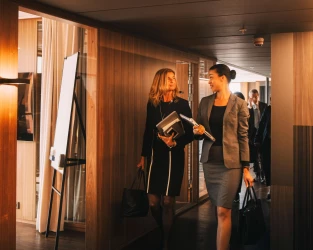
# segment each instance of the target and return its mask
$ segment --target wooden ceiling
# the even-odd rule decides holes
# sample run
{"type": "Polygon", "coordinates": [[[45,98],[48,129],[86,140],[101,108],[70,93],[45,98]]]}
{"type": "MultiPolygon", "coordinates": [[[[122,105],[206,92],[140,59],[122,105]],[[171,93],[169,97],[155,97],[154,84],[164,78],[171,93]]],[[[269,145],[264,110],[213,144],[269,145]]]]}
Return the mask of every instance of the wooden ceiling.
{"type": "Polygon", "coordinates": [[[271,52],[270,35],[274,33],[313,31],[313,0],[300,0],[296,1],[286,0],[218,0],[214,1],[196,0],[109,0],[104,1],[94,0],[36,0],[39,2],[59,8],[115,26],[132,33],[170,46],[197,53],[206,57],[213,57],[220,61],[228,63],[249,71],[270,77],[271,67],[271,52]],[[254,47],[253,40],[255,34],[264,37],[265,41],[263,47],[254,47]],[[244,34],[238,31],[243,27],[248,30],[244,34]]]}

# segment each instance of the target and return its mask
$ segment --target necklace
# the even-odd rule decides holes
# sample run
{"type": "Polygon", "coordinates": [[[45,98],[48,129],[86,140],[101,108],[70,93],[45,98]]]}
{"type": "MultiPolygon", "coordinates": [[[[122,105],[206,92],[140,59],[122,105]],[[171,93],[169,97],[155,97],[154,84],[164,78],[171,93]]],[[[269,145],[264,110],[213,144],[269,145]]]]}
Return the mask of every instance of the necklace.
{"type": "Polygon", "coordinates": [[[162,121],[164,119],[164,115],[163,115],[161,107],[161,103],[160,102],[159,107],[161,118],[162,121]]]}
{"type": "MultiPolygon", "coordinates": [[[[161,102],[166,103],[162,101],[159,103],[159,107],[161,118],[162,121],[164,119],[166,114],[163,114],[162,111],[162,107],[161,109],[162,104],[163,103],[161,102]]],[[[169,106],[173,101],[174,100],[172,100],[169,102],[167,102],[169,106]]]]}

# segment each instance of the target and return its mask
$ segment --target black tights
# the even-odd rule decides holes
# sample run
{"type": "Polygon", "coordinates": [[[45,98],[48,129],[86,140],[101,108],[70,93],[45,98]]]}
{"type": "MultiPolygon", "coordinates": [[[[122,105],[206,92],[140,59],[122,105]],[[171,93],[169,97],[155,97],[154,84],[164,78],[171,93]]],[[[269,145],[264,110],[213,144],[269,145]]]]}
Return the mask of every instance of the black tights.
{"type": "Polygon", "coordinates": [[[162,196],[163,200],[163,203],[161,207],[161,196],[153,194],[148,194],[149,199],[149,203],[152,215],[161,229],[163,233],[163,238],[164,244],[168,244],[167,243],[174,218],[174,213],[175,197],[169,196],[162,196]]]}

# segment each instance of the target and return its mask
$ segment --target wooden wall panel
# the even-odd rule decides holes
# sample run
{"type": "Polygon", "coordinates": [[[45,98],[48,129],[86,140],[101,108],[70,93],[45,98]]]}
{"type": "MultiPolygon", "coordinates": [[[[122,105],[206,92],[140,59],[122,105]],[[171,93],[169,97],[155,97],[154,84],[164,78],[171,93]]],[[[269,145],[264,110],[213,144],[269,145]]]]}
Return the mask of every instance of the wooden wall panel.
{"type": "Polygon", "coordinates": [[[313,106],[313,97],[312,99],[313,91],[313,32],[304,32],[302,33],[295,33],[294,36],[294,105],[296,109],[294,113],[294,117],[295,125],[306,126],[313,126],[313,114],[312,110],[313,106]]]}
{"type": "MultiPolygon", "coordinates": [[[[17,107],[17,103],[14,104],[14,99],[9,100],[5,100],[5,95],[1,97],[1,108],[3,108],[6,102],[10,102],[5,113],[1,113],[0,130],[0,198],[0,241],[1,249],[5,249],[12,250],[16,249],[16,211],[15,207],[16,199],[16,145],[17,136],[16,131],[17,107]]],[[[17,55],[18,47],[18,7],[10,1],[4,0],[0,0],[0,76],[8,78],[17,78],[17,73],[18,59],[17,55]]],[[[5,91],[2,86],[0,91],[5,91]]],[[[17,91],[15,91],[16,97],[17,100],[17,91]]],[[[13,86],[12,88],[16,90],[13,86]]]]}
{"type": "Polygon", "coordinates": [[[273,136],[272,139],[272,183],[275,185],[283,185],[281,186],[293,185],[293,137],[294,111],[295,109],[293,101],[294,93],[293,70],[294,66],[293,61],[294,56],[293,51],[293,34],[278,34],[272,36],[272,53],[271,63],[272,67],[272,85],[271,89],[272,93],[272,128],[271,126],[273,136]],[[283,90],[284,95],[281,94],[283,90]]]}
{"type": "Polygon", "coordinates": [[[308,249],[313,249],[313,241],[312,237],[313,233],[313,162],[313,126],[294,126],[294,147],[295,145],[294,160],[295,170],[294,174],[295,184],[294,196],[295,202],[295,216],[294,222],[295,250],[308,249]]]}
{"type": "Polygon", "coordinates": [[[244,96],[245,96],[245,100],[248,101],[249,90],[248,87],[248,82],[241,82],[240,85],[241,91],[244,96]]]}
{"type": "Polygon", "coordinates": [[[293,163],[294,150],[293,141],[293,112],[294,108],[293,97],[293,34],[278,34],[271,37],[271,46],[272,56],[271,60],[272,70],[272,110],[271,133],[272,137],[271,146],[271,153],[272,157],[271,162],[272,184],[271,189],[272,196],[271,203],[271,215],[270,219],[271,227],[271,241],[272,249],[292,249],[294,241],[292,233],[294,229],[293,226],[294,206],[293,191],[294,186],[293,179],[293,172],[294,168],[293,163]]]}
{"type": "MultiPolygon", "coordinates": [[[[271,233],[270,237],[271,241],[271,249],[276,249],[293,250],[293,235],[294,231],[293,214],[293,205],[294,207],[293,199],[294,193],[293,186],[272,185],[271,188],[271,194],[270,221],[271,233]]],[[[299,248],[302,249],[310,249],[308,248],[299,248]]]]}
{"type": "Polygon", "coordinates": [[[313,105],[312,97],[313,91],[312,81],[313,79],[313,32],[294,33],[294,86],[294,121],[294,170],[295,214],[294,219],[295,227],[294,234],[295,242],[294,249],[313,249],[313,242],[312,238],[313,232],[313,111],[312,113],[313,105]]]}
{"type": "Polygon", "coordinates": [[[248,90],[250,91],[252,89],[257,89],[260,94],[260,83],[258,82],[249,82],[248,85],[248,90]]]}
{"type": "Polygon", "coordinates": [[[0,29],[1,33],[0,40],[0,76],[2,77],[13,78],[17,77],[18,50],[18,14],[17,5],[12,3],[11,1],[5,0],[0,0],[0,29]]]}
{"type": "Polygon", "coordinates": [[[272,249],[312,249],[313,219],[312,207],[313,201],[313,138],[313,118],[312,114],[313,104],[311,97],[313,93],[312,83],[313,77],[313,52],[312,48],[313,42],[313,32],[306,32],[304,33],[296,33],[272,35],[271,41],[272,47],[272,107],[272,180],[271,233],[272,249]],[[284,95],[281,94],[283,89],[284,95]]]}
{"type": "MultiPolygon", "coordinates": [[[[87,177],[87,187],[97,190],[89,190],[91,196],[87,196],[87,205],[90,198],[97,206],[97,222],[90,218],[96,230],[101,233],[93,244],[98,249],[117,249],[152,229],[156,226],[151,216],[135,219],[120,219],[119,211],[123,187],[129,187],[136,174],[136,165],[140,158],[143,132],[145,123],[148,95],[153,78],[157,70],[164,67],[176,69],[176,61],[197,62],[197,57],[116,32],[100,29],[99,44],[97,100],[96,114],[97,128],[94,124],[92,129],[96,129],[97,145],[93,144],[97,151],[97,164],[92,171],[97,173],[97,182],[96,186],[88,182],[93,180],[87,177]],[[92,200],[91,195],[97,193],[97,200],[92,200]]],[[[87,224],[86,235],[86,243],[90,237],[87,224]]],[[[96,249],[88,245],[87,249],[96,249]]]]}
{"type": "Polygon", "coordinates": [[[87,80],[86,84],[87,96],[86,112],[87,116],[86,121],[86,195],[86,229],[85,240],[86,244],[85,248],[89,250],[101,249],[99,245],[100,238],[103,237],[99,221],[101,219],[100,208],[101,190],[98,189],[98,183],[103,175],[100,173],[101,169],[98,165],[98,154],[102,154],[97,149],[98,145],[97,134],[97,129],[102,125],[97,123],[98,112],[98,93],[97,89],[98,85],[98,80],[97,76],[98,68],[98,30],[96,29],[88,28],[87,57],[87,80]]]}
{"type": "Polygon", "coordinates": [[[18,72],[31,72],[36,73],[37,65],[37,21],[42,19],[21,19],[18,23],[19,27],[18,34],[18,45],[19,49],[18,54],[18,72]]]}
{"type": "Polygon", "coordinates": [[[16,144],[17,136],[16,132],[17,126],[17,87],[15,86],[4,85],[0,84],[0,98],[1,102],[0,107],[0,174],[1,177],[0,182],[0,238],[1,248],[8,249],[15,249],[15,239],[16,241],[15,229],[16,209],[15,211],[16,191],[16,144]]]}
{"type": "Polygon", "coordinates": [[[17,185],[16,201],[20,203],[20,208],[16,212],[16,219],[20,221],[26,222],[28,221],[33,223],[35,221],[36,201],[36,192],[35,188],[36,180],[36,143],[28,141],[17,141],[17,176],[16,174],[17,185]]]}

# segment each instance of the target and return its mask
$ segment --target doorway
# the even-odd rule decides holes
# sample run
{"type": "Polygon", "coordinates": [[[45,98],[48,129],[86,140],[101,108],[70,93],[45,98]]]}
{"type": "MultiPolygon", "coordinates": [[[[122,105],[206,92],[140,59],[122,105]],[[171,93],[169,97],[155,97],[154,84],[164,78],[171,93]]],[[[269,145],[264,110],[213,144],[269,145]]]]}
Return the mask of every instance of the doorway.
{"type": "MultiPolygon", "coordinates": [[[[18,141],[17,164],[17,249],[25,249],[25,241],[36,243],[35,238],[31,242],[29,238],[33,234],[37,239],[38,233],[46,232],[47,215],[50,198],[52,174],[49,158],[50,148],[53,142],[62,73],[64,58],[80,50],[79,64],[77,71],[79,79],[76,83],[76,93],[83,119],[87,116],[86,101],[87,97],[86,88],[88,82],[95,78],[95,74],[88,74],[90,58],[97,58],[90,51],[89,42],[92,38],[89,32],[95,30],[94,28],[66,22],[47,15],[42,16],[34,15],[32,10],[22,8],[19,12],[19,64],[18,71],[25,77],[31,76],[33,81],[27,93],[28,98],[26,101],[28,108],[20,117],[21,131],[27,131],[33,136],[21,134],[18,141]],[[28,235],[24,234],[25,229],[34,232],[28,235]],[[27,128],[22,130],[23,123],[27,128]]],[[[61,225],[61,231],[66,230],[66,234],[74,238],[76,234],[67,232],[79,231],[79,245],[84,248],[86,184],[86,169],[84,164],[79,166],[70,167],[67,172],[64,202],[62,208],[65,223],[61,225]]],[[[69,151],[72,157],[85,158],[85,149],[84,140],[79,128],[77,114],[73,113],[72,119],[73,121],[69,139],[71,141],[69,151]]],[[[59,203],[57,194],[55,195],[50,230],[56,232],[57,210],[59,203]]],[[[54,237],[45,238],[43,234],[38,238],[54,244],[54,237]]]]}

